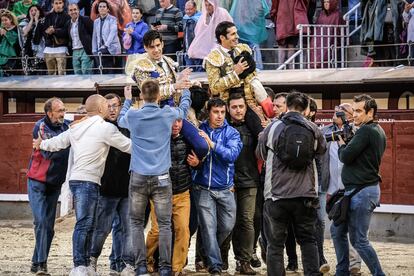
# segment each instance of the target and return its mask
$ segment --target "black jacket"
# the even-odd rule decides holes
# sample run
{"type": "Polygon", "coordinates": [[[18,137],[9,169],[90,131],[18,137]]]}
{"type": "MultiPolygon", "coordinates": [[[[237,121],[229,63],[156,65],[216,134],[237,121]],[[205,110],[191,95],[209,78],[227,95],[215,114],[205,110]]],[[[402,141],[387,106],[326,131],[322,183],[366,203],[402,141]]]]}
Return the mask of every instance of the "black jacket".
{"type": "MultiPolygon", "coordinates": [[[[101,180],[100,195],[108,197],[128,197],[129,181],[129,167],[130,163],[131,155],[123,152],[111,146],[110,148],[105,165],[105,169],[101,180]]],[[[130,138],[130,134],[127,129],[121,128],[114,122],[110,122],[116,125],[122,134],[130,138]]]]}
{"type": "Polygon", "coordinates": [[[181,134],[175,138],[171,138],[170,146],[171,148],[171,166],[169,171],[172,184],[173,194],[178,194],[184,192],[189,189],[192,182],[191,179],[191,174],[190,167],[187,162],[187,156],[190,152],[190,147],[184,139],[181,134]]]}
{"type": "MultiPolygon", "coordinates": [[[[92,55],[92,44],[93,26],[93,22],[89,17],[83,16],[80,15],[78,19],[78,29],[80,40],[82,44],[85,51],[88,55],[92,55]]],[[[72,51],[72,38],[70,34],[72,23],[71,19],[70,21],[69,19],[66,26],[69,39],[69,50],[72,51]]]]}
{"type": "Polygon", "coordinates": [[[258,187],[259,181],[259,175],[255,153],[255,151],[257,144],[257,135],[255,136],[249,129],[245,123],[236,124],[235,122],[230,124],[240,133],[240,137],[243,143],[243,147],[235,163],[235,168],[234,183],[236,188],[251,188],[258,187]]]}
{"type": "Polygon", "coordinates": [[[67,32],[66,27],[67,22],[71,19],[69,15],[65,12],[58,13],[52,12],[46,15],[41,27],[42,33],[45,39],[45,47],[51,47],[56,48],[54,47],[68,46],[69,37],[67,32]],[[54,26],[55,32],[50,35],[45,32],[49,26],[54,26]]]}

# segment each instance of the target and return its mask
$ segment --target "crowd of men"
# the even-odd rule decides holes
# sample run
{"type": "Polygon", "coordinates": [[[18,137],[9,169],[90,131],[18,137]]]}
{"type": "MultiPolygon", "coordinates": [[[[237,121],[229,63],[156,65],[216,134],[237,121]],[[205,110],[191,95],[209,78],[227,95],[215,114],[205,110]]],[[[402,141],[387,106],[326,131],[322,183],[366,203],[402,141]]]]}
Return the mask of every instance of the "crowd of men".
{"type": "Polygon", "coordinates": [[[286,271],[297,271],[296,241],[301,247],[304,275],[320,275],[331,270],[323,254],[324,227],[326,201],[331,202],[339,190],[344,190],[350,201],[346,221],[332,224],[331,231],[337,258],[336,275],[358,275],[349,260],[358,258],[351,251],[348,240],[373,275],[384,275],[378,258],[367,237],[372,212],[379,203],[381,181],[379,167],[386,144],[385,133],[375,120],[377,109],[376,99],[364,94],[355,97],[353,102],[336,107],[332,124],[321,130],[315,123],[316,102],[303,93],[294,91],[274,95],[268,88],[264,97],[255,73],[251,72],[245,45],[238,43],[237,29],[232,22],[221,22],[214,33],[221,46],[212,51],[206,59],[206,68],[211,92],[210,99],[202,97],[203,92],[199,84],[190,80],[191,69],[176,74],[171,59],[163,55],[164,39],[157,30],[148,31],[143,38],[145,54],[129,65],[139,88],[140,107],[134,106],[131,86],[124,88],[125,101],[115,94],[89,96],[85,103],[86,117],[70,123],[64,119],[65,107],[60,99],[52,98],[45,102],[45,117],[36,123],[33,132],[33,150],[28,173],[28,191],[34,218],[36,243],[30,270],[38,275],[47,275],[47,260],[54,232],[54,220],[58,195],[66,177],[73,195],[76,220],[73,236],[73,268],[69,275],[94,275],[99,271],[98,260],[105,240],[112,228],[113,239],[110,266],[112,275],[144,275],[157,271],[161,275],[184,275],[190,238],[197,230],[196,271],[207,271],[211,275],[220,275],[228,269],[228,251],[232,243],[238,273],[245,275],[255,275],[254,267],[262,265],[254,252],[259,239],[263,261],[267,264],[268,275],[285,275],[286,271]],[[285,269],[283,251],[285,245],[290,252],[288,265],[285,269]],[[149,218],[152,226],[145,240],[144,229],[149,218]],[[273,105],[270,112],[267,97],[273,105]],[[352,135],[347,131],[352,124],[352,135]]]}

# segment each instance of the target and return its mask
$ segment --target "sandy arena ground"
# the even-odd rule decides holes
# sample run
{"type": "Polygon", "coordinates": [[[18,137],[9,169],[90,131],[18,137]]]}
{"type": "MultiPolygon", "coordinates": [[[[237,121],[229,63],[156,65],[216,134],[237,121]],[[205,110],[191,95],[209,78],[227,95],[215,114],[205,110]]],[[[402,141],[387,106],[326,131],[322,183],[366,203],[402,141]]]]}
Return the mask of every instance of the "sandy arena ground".
{"type": "MultiPolygon", "coordinates": [[[[32,225],[30,221],[0,221],[0,275],[29,275],[31,257],[33,252],[34,240],[32,225]]],[[[387,275],[395,276],[400,275],[414,276],[414,238],[413,240],[395,241],[379,241],[373,242],[374,247],[377,251],[383,268],[387,275]]],[[[49,257],[48,264],[49,272],[53,275],[68,275],[72,265],[72,248],[71,241],[74,222],[74,217],[68,217],[56,223],[56,232],[49,257]]],[[[109,275],[108,256],[110,252],[110,238],[108,238],[101,257],[98,262],[98,271],[100,275],[109,275]]],[[[328,262],[331,266],[331,275],[334,274],[333,268],[335,264],[335,257],[332,242],[328,238],[325,245],[325,252],[328,262]]],[[[185,268],[188,275],[209,275],[205,273],[195,273],[194,262],[194,251],[195,240],[193,239],[189,255],[189,265],[185,268]]],[[[235,264],[232,254],[229,260],[230,264],[230,268],[227,275],[235,275],[235,264]]],[[[257,269],[258,275],[266,275],[266,270],[263,265],[261,268],[257,269]]],[[[363,263],[362,270],[364,275],[370,275],[366,266],[363,263]]],[[[300,272],[289,275],[304,275],[300,272]]]]}

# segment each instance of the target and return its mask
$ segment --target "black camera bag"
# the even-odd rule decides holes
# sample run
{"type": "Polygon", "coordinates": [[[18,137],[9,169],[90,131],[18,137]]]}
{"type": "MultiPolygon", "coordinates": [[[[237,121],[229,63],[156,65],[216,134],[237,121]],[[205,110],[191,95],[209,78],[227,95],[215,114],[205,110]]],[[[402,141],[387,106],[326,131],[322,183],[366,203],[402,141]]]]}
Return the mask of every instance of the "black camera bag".
{"type": "Polygon", "coordinates": [[[341,224],[346,222],[348,217],[348,212],[351,200],[352,197],[357,193],[365,187],[360,187],[362,188],[357,188],[352,191],[349,195],[344,195],[344,190],[340,190],[333,194],[332,198],[329,201],[326,206],[326,210],[328,214],[328,218],[333,221],[334,225],[337,226],[341,225],[341,224]]]}

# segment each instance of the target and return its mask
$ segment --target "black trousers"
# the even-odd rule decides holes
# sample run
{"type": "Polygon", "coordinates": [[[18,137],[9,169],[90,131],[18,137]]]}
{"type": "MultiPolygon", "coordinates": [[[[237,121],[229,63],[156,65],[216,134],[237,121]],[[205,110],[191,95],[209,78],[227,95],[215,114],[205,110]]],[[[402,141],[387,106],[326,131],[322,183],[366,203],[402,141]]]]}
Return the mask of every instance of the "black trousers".
{"type": "Polygon", "coordinates": [[[283,251],[287,236],[287,230],[291,222],[294,229],[296,239],[300,246],[302,254],[302,259],[304,274],[305,276],[312,275],[322,275],[319,271],[319,260],[315,234],[315,225],[317,218],[317,212],[315,208],[305,206],[307,198],[295,198],[293,199],[283,199],[275,201],[271,200],[266,200],[264,206],[264,229],[267,240],[267,265],[268,275],[276,276],[281,275],[285,276],[284,259],[283,251]]]}

